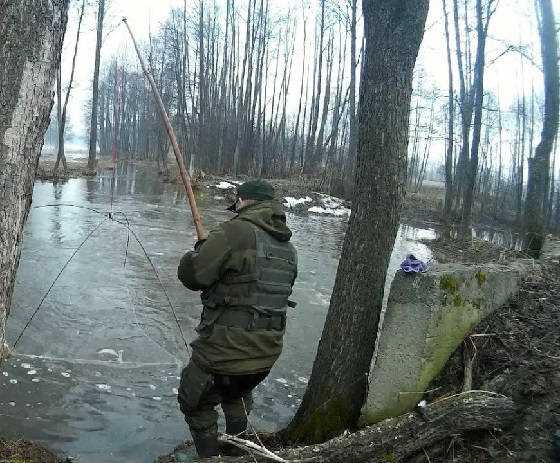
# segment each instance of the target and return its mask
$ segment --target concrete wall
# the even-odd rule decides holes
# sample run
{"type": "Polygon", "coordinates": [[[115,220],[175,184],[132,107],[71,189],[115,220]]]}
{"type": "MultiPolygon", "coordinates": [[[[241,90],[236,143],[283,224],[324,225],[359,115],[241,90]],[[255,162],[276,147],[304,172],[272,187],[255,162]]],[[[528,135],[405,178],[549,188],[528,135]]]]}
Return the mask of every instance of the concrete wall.
{"type": "Polygon", "coordinates": [[[371,370],[368,396],[362,411],[361,424],[372,424],[389,417],[397,416],[414,408],[429,384],[438,374],[452,353],[479,322],[505,303],[518,289],[519,277],[528,263],[519,262],[508,266],[496,265],[468,266],[456,264],[442,264],[432,267],[427,273],[410,275],[399,270],[392,284],[376,360],[371,370]]]}

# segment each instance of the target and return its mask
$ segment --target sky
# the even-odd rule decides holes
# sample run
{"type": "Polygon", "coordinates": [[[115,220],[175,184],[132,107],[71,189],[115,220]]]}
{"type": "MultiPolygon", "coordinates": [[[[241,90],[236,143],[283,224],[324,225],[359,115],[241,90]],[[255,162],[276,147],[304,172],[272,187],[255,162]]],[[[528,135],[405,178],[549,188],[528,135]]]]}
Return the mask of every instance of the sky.
{"type": "MultiPolygon", "coordinates": [[[[487,67],[485,75],[485,87],[500,95],[501,107],[508,107],[524,89],[528,95],[531,91],[531,84],[535,87],[537,94],[542,90],[542,72],[527,60],[521,60],[519,54],[510,52],[498,58],[509,44],[521,44],[532,47],[537,63],[540,67],[540,51],[533,0],[498,0],[497,10],[490,23],[487,47],[487,67]]],[[[130,38],[120,20],[125,16],[138,41],[147,40],[150,30],[155,33],[159,24],[166,19],[171,9],[183,7],[183,0],[106,0],[109,6],[104,27],[104,39],[102,51],[102,64],[116,54],[134,57],[130,38]]],[[[77,58],[75,81],[69,102],[69,112],[75,134],[86,134],[85,105],[91,98],[91,83],[93,74],[96,31],[97,2],[89,0],[84,19],[77,58]]],[[[425,33],[417,63],[425,70],[428,82],[439,88],[444,95],[447,90],[447,61],[445,47],[442,1],[431,0],[425,33]]],[[[63,50],[62,74],[64,82],[68,79],[75,40],[79,3],[73,0],[63,50]]],[[[288,106],[297,109],[299,82],[296,70],[292,76],[292,94],[288,106]]],[[[280,12],[287,9],[289,5],[300,4],[300,0],[272,0],[273,11],[280,12]]],[[[295,48],[294,63],[301,62],[303,50],[295,48]]],[[[310,19],[317,0],[307,0],[309,4],[308,12],[310,19]]],[[[196,6],[199,0],[186,0],[187,8],[196,6]]],[[[448,11],[450,21],[452,21],[451,11],[448,11]]]]}

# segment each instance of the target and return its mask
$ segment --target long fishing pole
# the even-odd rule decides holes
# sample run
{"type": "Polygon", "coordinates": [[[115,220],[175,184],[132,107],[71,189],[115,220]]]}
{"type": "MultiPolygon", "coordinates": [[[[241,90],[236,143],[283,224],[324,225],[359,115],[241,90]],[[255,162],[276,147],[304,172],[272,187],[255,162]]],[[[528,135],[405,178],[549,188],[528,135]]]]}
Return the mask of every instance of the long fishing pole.
{"type": "Polygon", "coordinates": [[[148,80],[154,95],[160,115],[171,143],[179,169],[181,178],[185,188],[190,206],[198,238],[199,239],[205,238],[205,233],[198,210],[191,184],[191,179],[185,167],[182,154],[179,147],[175,134],[153,78],[146,68],[145,64],[138,48],[133,34],[127,22],[127,19],[123,17],[122,19],[131,37],[133,43],[143,71],[148,80]]]}

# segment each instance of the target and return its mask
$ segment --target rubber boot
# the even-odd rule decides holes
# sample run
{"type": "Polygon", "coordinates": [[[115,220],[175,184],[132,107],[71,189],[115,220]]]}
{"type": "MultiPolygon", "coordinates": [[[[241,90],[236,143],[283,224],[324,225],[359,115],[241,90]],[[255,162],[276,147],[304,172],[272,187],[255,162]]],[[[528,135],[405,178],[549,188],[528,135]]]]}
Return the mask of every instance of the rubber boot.
{"type": "MultiPolygon", "coordinates": [[[[247,426],[247,420],[239,421],[233,421],[229,420],[231,421],[226,421],[226,434],[238,437],[243,439],[247,438],[246,432],[247,426]]],[[[220,449],[220,454],[226,456],[241,456],[247,453],[242,449],[234,445],[227,442],[221,442],[220,449]]]]}
{"type": "Polygon", "coordinates": [[[219,453],[219,447],[217,434],[211,433],[193,433],[193,440],[198,454],[200,458],[206,458],[218,455],[219,453]]]}

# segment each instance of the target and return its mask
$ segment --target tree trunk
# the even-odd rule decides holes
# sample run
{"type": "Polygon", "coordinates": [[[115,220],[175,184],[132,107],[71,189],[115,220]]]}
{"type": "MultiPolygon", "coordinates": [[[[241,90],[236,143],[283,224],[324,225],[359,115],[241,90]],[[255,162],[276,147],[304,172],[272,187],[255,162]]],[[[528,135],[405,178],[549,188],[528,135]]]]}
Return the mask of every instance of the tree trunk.
{"type": "Polygon", "coordinates": [[[349,106],[349,119],[350,129],[348,152],[348,158],[346,164],[345,175],[346,179],[345,186],[345,196],[350,197],[353,193],[352,189],[356,160],[357,134],[356,101],[356,37],[357,7],[357,0],[351,0],[351,13],[350,36],[351,43],[350,64],[350,83],[349,106]]]}
{"type": "Polygon", "coordinates": [[[45,131],[49,122],[49,115],[52,105],[52,91],[56,70],[59,64],[61,46],[67,20],[68,0],[44,0],[37,2],[19,0],[4,3],[0,24],[0,55],[2,59],[0,66],[0,80],[2,87],[0,94],[0,166],[0,215],[0,286],[0,355],[5,344],[5,326],[10,307],[16,270],[19,261],[23,228],[31,202],[34,178],[45,131]]]}
{"type": "Polygon", "coordinates": [[[306,50],[307,46],[306,27],[307,21],[304,16],[303,33],[303,52],[301,73],[302,73],[301,81],[299,98],[298,109],[291,149],[290,163],[289,168],[289,175],[293,174],[293,171],[295,163],[296,144],[298,140],[301,110],[303,98],[304,82],[305,74],[306,50]]]}
{"type": "Polygon", "coordinates": [[[448,67],[448,97],[449,113],[446,154],[445,163],[445,198],[443,214],[443,221],[449,222],[452,207],[453,191],[453,157],[454,135],[454,98],[453,77],[450,44],[450,38],[448,20],[446,6],[446,0],[442,0],[444,15],[445,32],[448,67]]]}
{"type": "MultiPolygon", "coordinates": [[[[472,107],[473,93],[472,88],[467,88],[467,84],[463,62],[463,57],[461,49],[461,44],[459,24],[459,16],[457,0],[453,0],[456,50],[456,55],[460,86],[459,99],[459,106],[461,117],[461,123],[462,143],[455,177],[456,181],[456,186],[455,190],[456,196],[456,207],[459,207],[461,196],[465,187],[468,164],[469,142],[472,117],[472,107]]],[[[465,42],[469,43],[468,27],[466,27],[467,35],[465,42]]]]}
{"type": "Polygon", "coordinates": [[[559,109],[559,81],[558,58],[558,44],[551,0],[539,0],[538,4],[542,23],[540,28],[541,44],[541,52],[543,63],[545,99],[544,119],[540,142],[535,151],[534,157],[529,160],[529,167],[525,216],[525,224],[526,232],[523,247],[533,257],[539,257],[544,241],[544,207],[549,175],[550,155],[558,127],[559,109]]]}
{"type": "Polygon", "coordinates": [[[315,139],[319,116],[319,109],[321,96],[322,84],[323,46],[325,27],[325,0],[320,0],[321,6],[321,12],[319,30],[319,39],[317,49],[318,57],[316,62],[317,70],[317,84],[313,94],[310,113],[310,123],[305,156],[304,173],[308,175],[314,174],[315,168],[316,167],[314,158],[315,148],[315,139]]]}
{"type": "Polygon", "coordinates": [[[97,144],[97,117],[98,95],[99,78],[100,58],[100,53],[103,37],[103,23],[105,11],[105,0],[99,0],[97,23],[97,34],[95,56],[95,62],[92,89],[92,111],[90,125],[89,156],[88,159],[88,168],[92,170],[95,166],[97,144]]]}
{"type": "Polygon", "coordinates": [[[490,11],[492,0],[488,0],[486,21],[483,26],[482,9],[482,5],[481,0],[476,0],[476,6],[477,28],[477,52],[475,61],[474,78],[474,112],[473,133],[470,157],[466,167],[466,178],[464,196],[462,219],[462,230],[470,235],[470,230],[472,214],[472,207],[474,199],[474,190],[478,169],[478,161],[482,122],[482,114],[484,83],[485,49],[486,38],[490,16],[490,11]]]}
{"type": "Polygon", "coordinates": [[[307,391],[296,415],[286,431],[289,437],[297,441],[318,442],[325,440],[356,424],[365,397],[368,373],[375,343],[375,338],[381,310],[386,272],[398,227],[405,184],[408,135],[408,122],[413,70],[423,33],[428,7],[428,0],[375,0],[362,3],[367,43],[360,95],[356,179],[354,202],[329,309],[307,391]],[[371,255],[377,256],[376,265],[372,265],[371,255]]]}
{"type": "Polygon", "coordinates": [[[54,168],[54,172],[57,172],[61,160],[65,172],[67,169],[67,164],[64,152],[64,135],[67,116],[67,106],[73,82],[75,67],[77,53],[83,16],[85,8],[85,0],[82,0],[77,30],[74,50],[70,77],[63,107],[61,113],[61,65],[59,65],[57,76],[57,106],[58,124],[59,138],[57,159],[54,168]]]}

